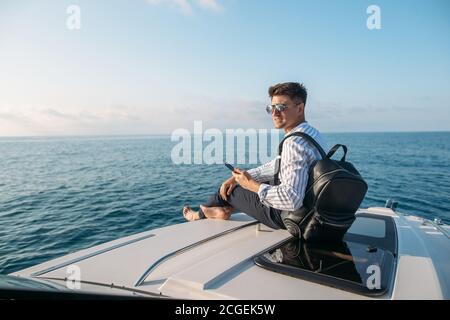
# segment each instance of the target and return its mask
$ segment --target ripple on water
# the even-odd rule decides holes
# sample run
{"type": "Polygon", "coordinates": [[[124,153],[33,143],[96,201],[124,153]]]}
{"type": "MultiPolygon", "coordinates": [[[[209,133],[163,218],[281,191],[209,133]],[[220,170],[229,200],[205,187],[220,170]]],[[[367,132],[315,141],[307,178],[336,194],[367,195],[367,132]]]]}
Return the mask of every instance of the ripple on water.
{"type": "MultiPolygon", "coordinates": [[[[0,139],[0,158],[3,176],[0,183],[0,273],[9,273],[81,249],[154,228],[184,222],[180,211],[185,202],[195,207],[219,188],[221,182],[229,176],[229,171],[222,165],[175,165],[171,163],[170,152],[173,145],[169,137],[129,138],[94,138],[26,139],[9,139],[7,143],[0,139]]],[[[399,202],[398,210],[428,218],[441,217],[445,222],[450,223],[450,133],[387,134],[324,134],[328,145],[343,143],[349,145],[349,159],[361,172],[369,185],[369,190],[362,206],[383,206],[389,197],[399,202]]],[[[238,165],[243,168],[253,165],[238,165]]]]}

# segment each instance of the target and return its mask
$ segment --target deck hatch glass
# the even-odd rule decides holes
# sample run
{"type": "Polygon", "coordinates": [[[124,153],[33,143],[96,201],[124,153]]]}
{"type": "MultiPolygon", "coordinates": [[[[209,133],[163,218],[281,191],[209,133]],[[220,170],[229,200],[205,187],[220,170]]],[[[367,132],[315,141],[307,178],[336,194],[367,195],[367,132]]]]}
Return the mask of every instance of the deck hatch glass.
{"type": "Polygon", "coordinates": [[[369,296],[385,294],[389,290],[394,272],[396,252],[396,237],[393,222],[390,217],[383,217],[366,214],[357,215],[356,228],[351,228],[340,243],[315,244],[302,242],[294,238],[289,239],[277,247],[269,250],[256,257],[254,261],[257,265],[275,272],[302,279],[369,296]]]}

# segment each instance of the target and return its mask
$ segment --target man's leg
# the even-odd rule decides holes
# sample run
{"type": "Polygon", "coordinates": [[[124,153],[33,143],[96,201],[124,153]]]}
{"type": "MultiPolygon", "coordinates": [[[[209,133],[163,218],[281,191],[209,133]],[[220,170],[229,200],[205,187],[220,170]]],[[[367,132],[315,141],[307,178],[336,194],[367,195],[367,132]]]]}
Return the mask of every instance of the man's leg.
{"type": "Polygon", "coordinates": [[[229,203],[220,196],[220,189],[209,197],[207,202],[201,205],[199,211],[200,218],[219,219],[228,220],[231,215],[233,209],[229,203]]]}
{"type": "Polygon", "coordinates": [[[237,186],[228,197],[226,201],[220,196],[220,192],[217,192],[210,197],[207,203],[200,207],[200,215],[203,213],[208,218],[209,214],[219,214],[220,210],[226,210],[231,207],[233,208],[229,212],[228,217],[232,212],[243,212],[254,218],[267,226],[276,229],[284,228],[284,225],[280,216],[281,211],[276,209],[264,206],[260,201],[259,196],[255,193],[238,186],[237,186]]]}

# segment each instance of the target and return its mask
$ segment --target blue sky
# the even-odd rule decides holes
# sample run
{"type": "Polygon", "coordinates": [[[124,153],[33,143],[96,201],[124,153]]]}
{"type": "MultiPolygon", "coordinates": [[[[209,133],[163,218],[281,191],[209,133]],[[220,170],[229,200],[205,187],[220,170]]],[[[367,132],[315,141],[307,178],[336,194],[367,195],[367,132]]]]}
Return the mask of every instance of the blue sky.
{"type": "Polygon", "coordinates": [[[1,0],[0,5],[0,136],[49,135],[146,134],[169,133],[178,128],[193,129],[193,120],[203,120],[203,128],[272,128],[271,120],[263,110],[268,101],[267,88],[274,83],[289,81],[303,82],[309,91],[306,113],[307,120],[323,132],[396,131],[431,131],[450,130],[450,36],[450,1],[390,1],[337,0],[333,1],[217,0],[149,0],[111,1],[103,0],[39,1],[1,0]],[[367,7],[374,4],[381,8],[381,30],[370,30],[366,27],[367,7]],[[69,30],[66,26],[68,5],[78,5],[81,11],[81,30],[69,30]]]}

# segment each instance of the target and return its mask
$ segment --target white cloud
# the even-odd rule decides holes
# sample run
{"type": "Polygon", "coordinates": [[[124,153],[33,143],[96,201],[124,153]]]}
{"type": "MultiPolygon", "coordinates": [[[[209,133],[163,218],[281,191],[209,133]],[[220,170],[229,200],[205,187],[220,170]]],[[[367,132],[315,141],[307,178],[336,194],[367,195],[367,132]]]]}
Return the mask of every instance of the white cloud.
{"type": "Polygon", "coordinates": [[[223,10],[223,7],[219,4],[217,0],[196,0],[197,5],[201,8],[219,12],[223,10]]]}
{"type": "Polygon", "coordinates": [[[147,0],[147,3],[151,5],[157,5],[166,4],[170,6],[174,7],[184,14],[187,15],[193,15],[193,4],[203,9],[218,12],[223,11],[223,7],[219,4],[217,0],[147,0]]]}
{"type": "Polygon", "coordinates": [[[223,130],[229,128],[272,128],[271,118],[264,111],[265,102],[253,100],[233,99],[220,99],[203,96],[192,96],[175,99],[167,99],[161,102],[135,106],[120,104],[100,107],[50,106],[29,105],[23,106],[0,106],[0,136],[37,136],[48,135],[52,136],[63,135],[97,135],[144,134],[169,134],[174,130],[180,128],[192,130],[194,121],[201,120],[204,124],[204,129],[215,128],[223,130]]]}

